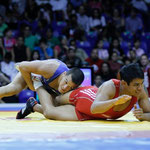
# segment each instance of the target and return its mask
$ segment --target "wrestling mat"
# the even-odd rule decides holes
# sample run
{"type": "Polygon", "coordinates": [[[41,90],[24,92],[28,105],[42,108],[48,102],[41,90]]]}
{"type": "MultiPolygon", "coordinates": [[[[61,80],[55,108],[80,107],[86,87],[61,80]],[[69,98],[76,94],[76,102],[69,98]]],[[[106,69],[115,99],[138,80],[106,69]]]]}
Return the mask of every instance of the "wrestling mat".
{"type": "Polygon", "coordinates": [[[45,119],[41,114],[36,113],[30,114],[27,119],[15,120],[16,112],[26,104],[0,104],[0,150],[16,150],[21,148],[27,150],[42,149],[44,150],[49,149],[53,149],[57,150],[62,149],[67,150],[86,149],[84,150],[105,149],[109,149],[114,150],[119,147],[121,150],[128,149],[133,150],[131,149],[141,150],[150,149],[150,122],[145,121],[140,122],[132,115],[132,111],[123,117],[117,120],[105,121],[100,120],[80,121],[58,121],[45,119]]]}

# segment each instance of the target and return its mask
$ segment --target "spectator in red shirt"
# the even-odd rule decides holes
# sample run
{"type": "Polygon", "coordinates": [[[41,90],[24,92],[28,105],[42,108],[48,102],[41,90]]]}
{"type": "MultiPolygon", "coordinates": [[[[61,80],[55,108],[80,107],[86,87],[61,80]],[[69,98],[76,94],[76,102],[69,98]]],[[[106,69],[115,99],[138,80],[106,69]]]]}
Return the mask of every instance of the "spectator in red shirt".
{"type": "Polygon", "coordinates": [[[94,74],[99,74],[101,69],[101,65],[103,62],[103,60],[99,59],[98,54],[98,50],[94,48],[91,52],[90,58],[89,56],[85,61],[87,61],[88,62],[90,66],[92,66],[94,70],[94,74]]]}

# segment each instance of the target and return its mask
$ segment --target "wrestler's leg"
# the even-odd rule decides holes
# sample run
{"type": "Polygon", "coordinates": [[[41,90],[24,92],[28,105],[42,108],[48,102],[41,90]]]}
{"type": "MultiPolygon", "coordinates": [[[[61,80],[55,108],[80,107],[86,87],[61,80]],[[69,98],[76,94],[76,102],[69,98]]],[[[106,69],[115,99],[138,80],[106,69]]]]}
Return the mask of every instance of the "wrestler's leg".
{"type": "Polygon", "coordinates": [[[71,104],[69,100],[70,94],[73,92],[71,91],[69,92],[68,92],[62,95],[58,96],[54,99],[55,105],[60,106],[58,105],[62,105],[71,104]]]}
{"type": "Polygon", "coordinates": [[[42,112],[45,117],[46,118],[51,119],[66,120],[78,120],[77,115],[76,117],[75,107],[70,105],[67,105],[56,107],[54,105],[52,97],[43,87],[41,87],[37,89],[37,94],[38,92],[40,102],[42,106],[43,112],[42,112]]]}
{"type": "Polygon", "coordinates": [[[25,81],[21,75],[20,71],[16,76],[12,82],[5,86],[0,87],[0,98],[6,97],[18,94],[19,92],[23,90],[26,86],[26,82],[25,81]]]}
{"type": "MultiPolygon", "coordinates": [[[[47,119],[64,120],[71,120],[73,121],[78,120],[75,110],[75,107],[71,105],[67,105],[59,106],[55,107],[53,103],[50,95],[46,96],[47,94],[47,92],[46,91],[46,95],[42,95],[42,99],[40,102],[43,104],[44,102],[44,106],[43,107],[40,103],[39,105],[36,100],[34,99],[36,98],[31,97],[31,98],[27,100],[26,106],[17,113],[16,119],[22,119],[29,115],[30,113],[34,112],[38,112],[44,115],[47,119]]],[[[39,96],[40,100],[41,98],[40,96],[39,96]]],[[[40,90],[40,93],[38,92],[40,94],[41,92],[40,90]]]]}
{"type": "Polygon", "coordinates": [[[67,121],[77,121],[78,119],[78,118],[75,111],[75,106],[71,105],[66,105],[58,106],[56,107],[51,105],[49,109],[46,113],[43,110],[43,109],[42,105],[38,104],[36,104],[33,108],[33,110],[36,112],[40,112],[38,113],[44,114],[44,116],[48,119],[60,120],[67,121]]]}

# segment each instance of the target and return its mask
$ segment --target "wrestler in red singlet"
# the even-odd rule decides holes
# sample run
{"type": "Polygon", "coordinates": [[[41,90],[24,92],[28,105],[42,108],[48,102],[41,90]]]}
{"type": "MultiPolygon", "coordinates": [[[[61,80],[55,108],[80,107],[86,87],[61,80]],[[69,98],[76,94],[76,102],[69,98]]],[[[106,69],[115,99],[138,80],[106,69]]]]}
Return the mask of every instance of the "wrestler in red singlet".
{"type": "MultiPolygon", "coordinates": [[[[122,111],[117,111],[117,112],[113,110],[114,107],[111,108],[105,112],[100,114],[92,114],[90,110],[91,108],[91,106],[96,97],[96,94],[98,90],[98,88],[93,86],[85,86],[87,87],[82,87],[77,89],[72,92],[69,98],[70,103],[74,105],[75,107],[76,113],[79,120],[84,120],[101,119],[116,119],[124,115],[130,111],[133,107],[136,102],[137,102],[137,98],[132,96],[131,102],[130,102],[129,106],[122,111]]],[[[120,80],[112,79],[112,80],[114,83],[116,88],[116,92],[114,97],[112,98],[115,98],[119,96],[120,82],[120,80]]]]}

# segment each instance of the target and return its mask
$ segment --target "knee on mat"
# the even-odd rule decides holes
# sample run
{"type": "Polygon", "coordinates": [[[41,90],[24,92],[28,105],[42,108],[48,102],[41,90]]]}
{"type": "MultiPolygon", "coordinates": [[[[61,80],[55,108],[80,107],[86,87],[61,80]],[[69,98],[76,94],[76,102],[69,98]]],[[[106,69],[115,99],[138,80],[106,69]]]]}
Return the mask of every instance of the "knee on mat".
{"type": "Polygon", "coordinates": [[[43,114],[46,119],[55,119],[55,116],[53,112],[48,110],[49,111],[44,111],[43,114]]]}

